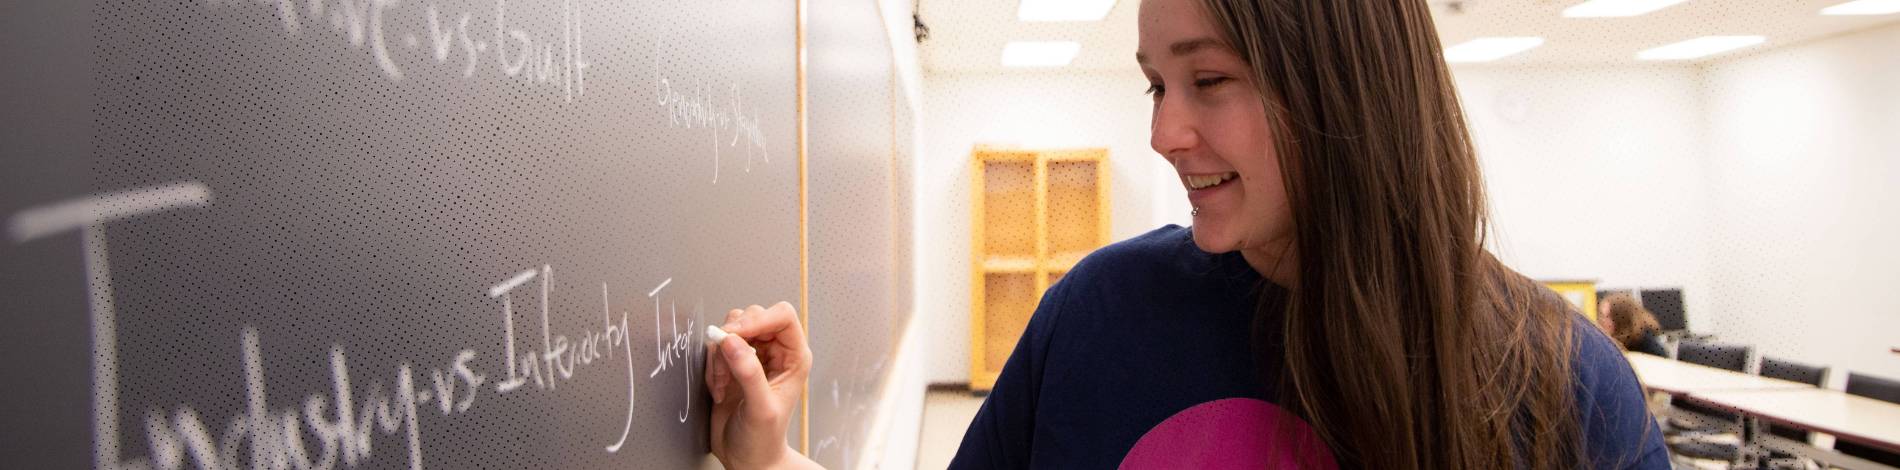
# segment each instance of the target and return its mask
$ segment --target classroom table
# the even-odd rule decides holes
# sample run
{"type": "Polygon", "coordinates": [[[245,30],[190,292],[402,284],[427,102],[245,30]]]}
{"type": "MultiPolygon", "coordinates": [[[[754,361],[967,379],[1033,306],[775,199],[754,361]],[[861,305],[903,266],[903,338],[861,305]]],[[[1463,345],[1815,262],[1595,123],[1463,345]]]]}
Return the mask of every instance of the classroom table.
{"type": "Polygon", "coordinates": [[[1830,389],[1811,388],[1804,390],[1743,390],[1698,392],[1691,395],[1690,400],[1758,417],[1778,424],[1832,434],[1838,439],[1847,440],[1900,453],[1900,405],[1830,389]]]}
{"type": "MultiPolygon", "coordinates": [[[[1900,453],[1900,405],[1800,383],[1737,372],[1638,353],[1626,353],[1626,357],[1639,377],[1647,388],[1667,393],[1680,399],[1699,403],[1781,425],[1830,434],[1837,438],[1900,453]]],[[[1773,448],[1851,468],[1891,468],[1828,451],[1817,451],[1803,442],[1796,442],[1759,432],[1748,433],[1756,442],[1773,448]]]]}
{"type": "Polygon", "coordinates": [[[1647,388],[1675,395],[1687,395],[1705,392],[1743,390],[1794,390],[1816,388],[1808,384],[1742,373],[1640,353],[1630,352],[1625,355],[1638,377],[1647,388]]]}

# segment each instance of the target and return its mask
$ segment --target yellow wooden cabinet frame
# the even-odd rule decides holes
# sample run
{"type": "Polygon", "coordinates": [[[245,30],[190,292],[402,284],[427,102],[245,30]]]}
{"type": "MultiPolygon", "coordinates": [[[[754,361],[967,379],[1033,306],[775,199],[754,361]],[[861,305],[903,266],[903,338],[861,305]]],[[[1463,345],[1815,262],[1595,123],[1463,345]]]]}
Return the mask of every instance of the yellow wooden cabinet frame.
{"type": "MultiPolygon", "coordinates": [[[[1012,347],[1022,332],[1018,329],[998,335],[989,335],[990,309],[988,303],[988,281],[990,276],[1032,276],[1033,290],[1031,300],[1039,298],[1052,282],[1050,277],[1068,272],[1083,256],[1109,242],[1110,201],[1107,150],[1103,148],[1035,150],[978,146],[972,153],[971,166],[972,215],[971,222],[971,328],[970,385],[973,392],[992,389],[1004,364],[990,359],[990,346],[1006,344],[1012,347]],[[1029,186],[1033,195],[1033,248],[1029,256],[988,253],[988,242],[997,227],[986,227],[988,210],[986,172],[990,163],[1010,163],[1025,164],[1031,166],[1029,186]],[[1093,181],[1089,181],[1092,191],[1084,191],[1093,201],[1095,218],[1079,227],[1051,227],[1051,165],[1092,164],[1093,181]],[[1054,253],[1051,245],[1051,230],[1061,232],[1067,240],[1077,233],[1064,231],[1084,230],[1079,236],[1090,243],[1054,253]]],[[[1003,312],[1028,317],[1031,312],[1003,312]]]]}
{"type": "Polygon", "coordinates": [[[1598,306],[1597,289],[1597,281],[1586,279],[1551,279],[1539,281],[1578,308],[1581,313],[1594,322],[1597,317],[1598,306]]]}

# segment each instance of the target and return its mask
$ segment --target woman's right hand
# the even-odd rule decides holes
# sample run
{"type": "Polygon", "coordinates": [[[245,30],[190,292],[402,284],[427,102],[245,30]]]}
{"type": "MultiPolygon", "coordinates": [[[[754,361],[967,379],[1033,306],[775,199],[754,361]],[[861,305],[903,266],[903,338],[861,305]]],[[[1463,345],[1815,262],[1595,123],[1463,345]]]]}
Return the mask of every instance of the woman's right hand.
{"type": "Polygon", "coordinates": [[[730,311],[721,328],[729,334],[723,341],[709,344],[705,379],[713,399],[711,445],[713,454],[727,469],[800,468],[819,468],[815,464],[789,447],[785,440],[791,417],[805,390],[812,363],[812,356],[796,311],[789,303],[780,302],[767,309],[756,305],[730,311]]]}

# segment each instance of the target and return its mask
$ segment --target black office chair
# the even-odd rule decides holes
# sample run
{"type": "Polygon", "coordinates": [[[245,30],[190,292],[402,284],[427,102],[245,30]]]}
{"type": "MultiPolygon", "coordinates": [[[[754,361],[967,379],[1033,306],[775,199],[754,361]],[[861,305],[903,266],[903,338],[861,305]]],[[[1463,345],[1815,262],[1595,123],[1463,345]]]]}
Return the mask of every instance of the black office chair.
{"type": "MultiPolygon", "coordinates": [[[[1892,403],[1900,403],[1900,380],[1855,373],[1850,373],[1846,386],[1847,393],[1892,403]]],[[[1844,440],[1837,440],[1834,446],[1835,450],[1845,454],[1890,466],[1900,467],[1900,454],[1844,440]]]]}
{"type": "MultiPolygon", "coordinates": [[[[1777,358],[1764,356],[1761,364],[1760,376],[1808,384],[1818,387],[1822,385],[1826,371],[1825,367],[1809,365],[1777,358]]],[[[1804,430],[1770,424],[1767,429],[1770,434],[1797,441],[1806,442],[1810,433],[1804,430]]]]}
{"type": "Polygon", "coordinates": [[[1610,294],[1622,293],[1629,294],[1633,296],[1636,295],[1634,291],[1629,289],[1613,289],[1609,290],[1597,290],[1596,292],[1598,301],[1607,298],[1610,294]]]}
{"type": "MultiPolygon", "coordinates": [[[[1692,457],[1737,462],[1741,455],[1740,446],[1734,442],[1724,442],[1714,437],[1722,434],[1741,435],[1743,426],[1739,415],[1690,402],[1674,402],[1674,408],[1708,419],[1670,419],[1669,423],[1676,438],[1672,439],[1671,447],[1677,454],[1692,457]]],[[[1684,341],[1678,345],[1677,356],[1681,361],[1738,372],[1744,372],[1752,350],[1752,346],[1684,341]]]]}
{"type": "Polygon", "coordinates": [[[1652,333],[1642,340],[1632,351],[1648,354],[1664,358],[1669,358],[1669,352],[1663,335],[1652,333]]]}
{"type": "Polygon", "coordinates": [[[1685,341],[1679,345],[1677,359],[1687,362],[1738,372],[1744,372],[1749,358],[1752,352],[1752,346],[1703,342],[1685,341]]]}
{"type": "Polygon", "coordinates": [[[1640,291],[1641,304],[1655,316],[1662,330],[1670,332],[1688,329],[1682,289],[1644,289],[1640,291]]]}
{"type": "MultiPolygon", "coordinates": [[[[1826,374],[1826,367],[1814,366],[1772,357],[1763,356],[1760,376],[1808,384],[1818,387],[1822,385],[1826,374]]],[[[1766,431],[1773,435],[1805,444],[1809,439],[1811,433],[1807,430],[1771,424],[1766,425],[1766,431]]],[[[1807,468],[1802,460],[1795,455],[1776,451],[1768,453],[1769,462],[1775,463],[1768,466],[1778,468],[1807,468]]]]}
{"type": "MultiPolygon", "coordinates": [[[[1677,358],[1682,361],[1737,372],[1744,372],[1752,350],[1752,346],[1698,342],[1685,342],[1679,344],[1677,350],[1677,358]]],[[[1678,408],[1725,422],[1733,421],[1739,423],[1739,416],[1733,413],[1713,409],[1690,403],[1682,403],[1678,408]]],[[[1685,426],[1692,428],[1701,428],[1697,426],[1685,426]]],[[[1678,423],[1679,426],[1688,423],[1678,423]]]]}

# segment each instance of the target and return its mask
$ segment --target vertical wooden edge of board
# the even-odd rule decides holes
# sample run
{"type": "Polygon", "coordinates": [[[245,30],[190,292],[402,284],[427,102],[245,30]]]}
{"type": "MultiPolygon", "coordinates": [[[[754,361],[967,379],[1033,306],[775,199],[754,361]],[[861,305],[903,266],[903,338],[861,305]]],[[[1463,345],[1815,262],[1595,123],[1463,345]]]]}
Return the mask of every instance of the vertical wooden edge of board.
{"type": "Polygon", "coordinates": [[[1110,210],[1111,206],[1110,199],[1113,195],[1109,185],[1112,179],[1110,175],[1110,163],[1108,159],[1108,149],[1097,149],[1093,152],[1097,183],[1096,212],[1098,217],[1097,224],[1097,247],[1104,247],[1112,241],[1110,233],[1112,228],[1110,210]]]}
{"type": "Polygon", "coordinates": [[[1047,290],[1047,266],[1050,262],[1048,235],[1049,176],[1050,152],[1036,152],[1032,172],[1032,190],[1034,205],[1034,235],[1035,247],[1032,286],[1037,294],[1047,290]]]}
{"type": "MultiPolygon", "coordinates": [[[[806,33],[808,0],[794,0],[795,18],[796,77],[795,82],[796,93],[798,208],[798,251],[799,267],[798,298],[799,320],[808,338],[812,335],[809,326],[809,278],[808,199],[807,136],[808,130],[807,107],[807,56],[806,33]]],[[[810,456],[809,445],[809,383],[801,393],[799,428],[799,449],[802,454],[810,456]]]]}
{"type": "Polygon", "coordinates": [[[985,237],[985,167],[982,149],[971,152],[971,174],[972,211],[971,220],[971,296],[970,319],[971,334],[969,371],[972,390],[986,390],[989,385],[981,381],[987,371],[984,358],[986,345],[984,328],[987,309],[985,305],[985,275],[982,267],[986,254],[984,241],[985,237]]]}
{"type": "MultiPolygon", "coordinates": [[[[908,264],[898,262],[902,251],[897,248],[897,230],[908,230],[910,224],[897,220],[898,194],[898,134],[897,109],[898,79],[895,61],[895,43],[887,39],[888,53],[892,58],[892,66],[888,70],[888,83],[889,95],[887,119],[890,125],[889,141],[890,145],[888,166],[890,171],[887,181],[889,190],[889,218],[893,231],[890,235],[891,249],[891,266],[909,268],[908,264]]],[[[891,351],[900,350],[904,330],[912,316],[906,314],[904,322],[892,322],[891,343],[891,351]]],[[[893,301],[892,306],[899,309],[909,309],[910,305],[899,305],[895,302],[900,288],[893,278],[888,296],[893,301]]],[[[883,18],[882,4],[878,3],[881,18],[883,18]]],[[[894,315],[899,312],[887,312],[894,315]]]]}

